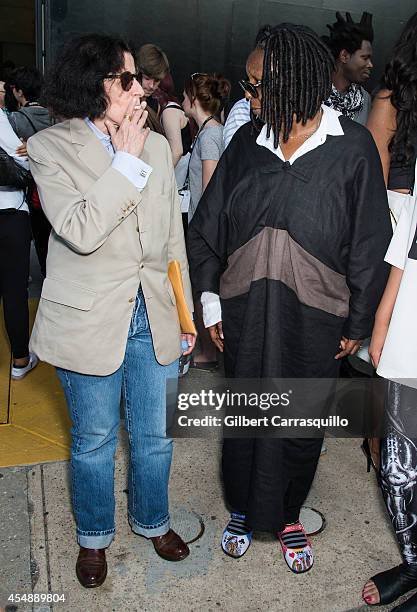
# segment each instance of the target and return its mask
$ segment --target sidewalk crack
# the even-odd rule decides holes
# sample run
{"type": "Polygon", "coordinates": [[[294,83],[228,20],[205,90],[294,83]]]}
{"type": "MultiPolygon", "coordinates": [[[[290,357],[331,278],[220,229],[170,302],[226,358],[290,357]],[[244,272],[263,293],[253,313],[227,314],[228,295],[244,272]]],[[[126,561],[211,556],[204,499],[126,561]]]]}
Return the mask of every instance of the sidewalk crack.
{"type": "MultiPolygon", "coordinates": [[[[47,573],[48,591],[50,593],[52,592],[51,583],[50,558],[49,544],[48,523],[48,512],[46,508],[46,496],[45,491],[44,470],[44,466],[42,463],[40,467],[41,475],[41,481],[42,503],[44,523],[45,552],[47,573]]],[[[53,612],[53,605],[51,602],[50,606],[50,610],[53,612]]]]}

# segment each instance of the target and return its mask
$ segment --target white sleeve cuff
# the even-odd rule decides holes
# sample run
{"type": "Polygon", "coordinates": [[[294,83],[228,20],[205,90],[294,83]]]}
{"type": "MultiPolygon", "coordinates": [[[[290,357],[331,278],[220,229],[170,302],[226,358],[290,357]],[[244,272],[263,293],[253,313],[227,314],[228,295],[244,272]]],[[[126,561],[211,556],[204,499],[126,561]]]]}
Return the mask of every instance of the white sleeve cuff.
{"type": "Polygon", "coordinates": [[[214,293],[210,292],[203,292],[201,296],[201,302],[203,309],[203,321],[206,328],[216,324],[222,320],[222,316],[220,300],[218,295],[214,293]]]}
{"type": "Polygon", "coordinates": [[[152,167],[150,166],[140,159],[126,152],[121,151],[117,151],[114,156],[112,163],[112,167],[118,171],[134,184],[138,190],[143,190],[147,183],[149,177],[152,172],[152,167]]]}
{"type": "Polygon", "coordinates": [[[411,245],[410,242],[414,236],[415,221],[414,220],[414,205],[410,205],[410,200],[405,200],[400,212],[398,221],[396,226],[385,257],[386,262],[400,269],[404,270],[408,255],[409,250],[411,245]]]}

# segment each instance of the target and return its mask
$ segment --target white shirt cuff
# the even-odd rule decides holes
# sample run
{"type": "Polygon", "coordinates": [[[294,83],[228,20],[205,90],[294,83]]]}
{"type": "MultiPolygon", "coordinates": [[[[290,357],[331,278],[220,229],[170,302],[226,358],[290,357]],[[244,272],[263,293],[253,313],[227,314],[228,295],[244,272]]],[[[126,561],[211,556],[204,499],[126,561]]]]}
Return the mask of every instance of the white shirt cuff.
{"type": "Polygon", "coordinates": [[[203,318],[204,326],[207,328],[218,323],[220,321],[222,321],[222,316],[220,300],[218,295],[214,293],[210,292],[203,292],[201,295],[201,302],[203,309],[203,318]]]}
{"type": "Polygon", "coordinates": [[[143,190],[147,183],[149,177],[152,172],[152,167],[150,166],[140,159],[124,151],[117,151],[114,156],[112,163],[112,167],[118,171],[134,184],[138,190],[143,190]]]}

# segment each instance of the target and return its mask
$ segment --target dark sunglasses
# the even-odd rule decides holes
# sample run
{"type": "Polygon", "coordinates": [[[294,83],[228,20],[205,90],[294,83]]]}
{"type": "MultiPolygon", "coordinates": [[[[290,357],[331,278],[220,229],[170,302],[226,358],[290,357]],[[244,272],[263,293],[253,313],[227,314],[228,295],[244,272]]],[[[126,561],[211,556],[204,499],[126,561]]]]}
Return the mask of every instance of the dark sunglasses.
{"type": "Polygon", "coordinates": [[[258,81],[254,84],[246,80],[243,80],[243,79],[238,81],[239,84],[243,91],[249,93],[252,98],[259,98],[258,89],[262,84],[261,80],[258,81]]]}
{"type": "Polygon", "coordinates": [[[121,86],[124,91],[128,92],[131,88],[135,79],[140,82],[141,77],[141,73],[136,74],[129,71],[125,71],[117,74],[109,74],[104,77],[106,79],[120,79],[121,86]]]}

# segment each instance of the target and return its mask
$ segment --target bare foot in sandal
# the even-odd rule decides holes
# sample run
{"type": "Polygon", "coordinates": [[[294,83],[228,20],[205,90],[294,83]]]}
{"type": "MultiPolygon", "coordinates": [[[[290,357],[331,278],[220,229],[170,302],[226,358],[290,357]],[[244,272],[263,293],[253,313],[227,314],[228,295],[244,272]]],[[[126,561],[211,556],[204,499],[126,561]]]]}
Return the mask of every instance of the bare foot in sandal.
{"type": "Polygon", "coordinates": [[[362,593],[363,600],[369,605],[378,605],[380,602],[380,597],[379,592],[376,586],[372,580],[369,580],[364,586],[362,593]]]}
{"type": "Polygon", "coordinates": [[[409,591],[417,588],[417,565],[403,563],[397,566],[379,573],[372,577],[365,585],[363,589],[362,596],[365,602],[370,606],[390,604],[409,591]]]}

